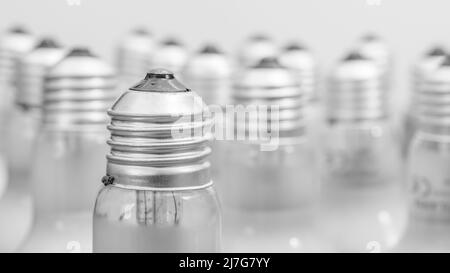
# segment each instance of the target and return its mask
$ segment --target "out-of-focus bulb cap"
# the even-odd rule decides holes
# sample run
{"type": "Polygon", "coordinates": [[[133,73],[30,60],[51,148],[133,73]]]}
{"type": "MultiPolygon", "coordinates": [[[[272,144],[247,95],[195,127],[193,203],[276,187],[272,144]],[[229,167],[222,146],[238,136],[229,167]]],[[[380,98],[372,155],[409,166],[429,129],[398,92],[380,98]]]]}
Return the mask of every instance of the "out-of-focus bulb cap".
{"type": "Polygon", "coordinates": [[[370,33],[368,33],[362,36],[362,40],[365,41],[369,42],[376,41],[380,39],[378,35],[372,32],[370,33]]]}
{"type": "Polygon", "coordinates": [[[25,28],[23,26],[17,25],[18,26],[14,26],[9,29],[10,34],[11,33],[22,34],[29,34],[29,31],[25,28]]]}
{"type": "Polygon", "coordinates": [[[182,46],[182,43],[178,40],[174,38],[169,38],[165,39],[162,43],[162,45],[167,46],[182,46]]]}
{"type": "Polygon", "coordinates": [[[154,69],[149,71],[144,79],[134,87],[130,88],[130,90],[138,91],[153,92],[187,92],[191,90],[187,88],[177,80],[172,72],[168,70],[164,69],[154,69]]]}
{"type": "Polygon", "coordinates": [[[343,58],[344,63],[345,62],[350,61],[363,60],[367,60],[363,55],[356,51],[351,51],[347,56],[343,58]]]}
{"type": "Polygon", "coordinates": [[[151,34],[151,32],[147,29],[144,27],[138,27],[136,28],[131,32],[137,35],[144,36],[150,36],[151,34]]]}
{"type": "Polygon", "coordinates": [[[259,63],[254,66],[254,68],[283,68],[280,64],[277,58],[273,57],[265,57],[267,58],[263,58],[259,63]]]}
{"type": "Polygon", "coordinates": [[[300,51],[308,49],[304,46],[305,45],[298,43],[294,42],[289,44],[284,48],[284,51],[300,51]]]}
{"type": "Polygon", "coordinates": [[[261,34],[255,34],[251,36],[249,40],[254,41],[267,41],[271,39],[266,35],[262,34],[261,34]]]}
{"type": "Polygon", "coordinates": [[[445,67],[450,66],[450,55],[447,54],[445,57],[445,58],[441,64],[440,67],[445,67]]]}
{"type": "Polygon", "coordinates": [[[201,54],[222,54],[222,52],[216,46],[211,44],[207,44],[198,52],[201,54]]]}
{"type": "Polygon", "coordinates": [[[95,55],[91,53],[89,49],[85,47],[74,47],[67,56],[68,57],[95,57],[95,55]]]}
{"type": "Polygon", "coordinates": [[[437,56],[445,56],[446,54],[446,52],[443,47],[439,46],[437,46],[433,48],[425,55],[432,57],[437,56]]]}
{"type": "Polygon", "coordinates": [[[60,46],[54,39],[50,38],[44,38],[37,44],[36,49],[41,48],[60,48],[60,46]]]}

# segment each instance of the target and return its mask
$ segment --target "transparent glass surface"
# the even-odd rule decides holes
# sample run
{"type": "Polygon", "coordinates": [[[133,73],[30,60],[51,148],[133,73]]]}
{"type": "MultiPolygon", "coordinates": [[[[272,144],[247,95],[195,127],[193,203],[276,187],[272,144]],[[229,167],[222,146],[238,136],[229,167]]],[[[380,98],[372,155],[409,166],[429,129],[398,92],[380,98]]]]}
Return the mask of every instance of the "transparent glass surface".
{"type": "Polygon", "coordinates": [[[38,139],[36,152],[31,173],[32,181],[32,189],[35,211],[33,228],[26,242],[22,248],[24,252],[32,251],[47,252],[66,252],[71,251],[75,248],[87,252],[91,251],[91,217],[96,195],[102,184],[99,182],[105,171],[105,154],[109,151],[106,142],[106,131],[93,131],[75,132],[43,130],[38,139]],[[80,244],[79,248],[72,246],[80,244]]]}
{"type": "Polygon", "coordinates": [[[36,142],[37,137],[41,123],[40,114],[40,109],[22,108],[18,106],[13,109],[10,121],[8,123],[7,140],[6,147],[8,162],[8,167],[11,187],[20,189],[25,191],[29,190],[30,173],[32,165],[32,161],[35,150],[36,142]]]}
{"type": "Polygon", "coordinates": [[[396,251],[417,252],[450,252],[450,166],[450,137],[446,136],[438,136],[428,135],[421,132],[417,132],[410,146],[410,155],[408,165],[408,222],[406,228],[398,245],[395,249],[396,251]]]}
{"type": "Polygon", "coordinates": [[[2,137],[2,146],[0,160],[0,197],[2,191],[6,190],[4,195],[0,200],[0,251],[12,251],[16,250],[25,238],[31,227],[32,217],[32,203],[27,176],[31,167],[31,160],[33,152],[34,143],[39,125],[39,112],[34,109],[25,110],[16,106],[8,114],[8,120],[5,120],[2,137]],[[9,180],[8,188],[6,189],[6,184],[9,180]]]}
{"type": "Polygon", "coordinates": [[[93,235],[93,252],[216,252],[220,250],[221,236],[221,215],[217,197],[215,191],[212,187],[198,190],[158,191],[126,189],[110,185],[103,188],[98,195],[94,212],[93,235]]]}
{"type": "Polygon", "coordinates": [[[405,205],[403,191],[403,166],[398,146],[389,123],[381,121],[377,122],[340,124],[333,124],[328,127],[325,136],[321,158],[321,191],[320,214],[321,230],[323,238],[332,245],[335,251],[367,252],[376,251],[387,251],[397,243],[400,232],[405,221],[405,205]]]}
{"type": "Polygon", "coordinates": [[[318,251],[319,244],[314,235],[315,215],[316,178],[314,152],[307,141],[294,145],[287,145],[279,146],[275,151],[261,151],[259,145],[229,141],[223,166],[226,171],[221,172],[221,188],[224,201],[224,250],[234,252],[283,252],[318,251]]]}

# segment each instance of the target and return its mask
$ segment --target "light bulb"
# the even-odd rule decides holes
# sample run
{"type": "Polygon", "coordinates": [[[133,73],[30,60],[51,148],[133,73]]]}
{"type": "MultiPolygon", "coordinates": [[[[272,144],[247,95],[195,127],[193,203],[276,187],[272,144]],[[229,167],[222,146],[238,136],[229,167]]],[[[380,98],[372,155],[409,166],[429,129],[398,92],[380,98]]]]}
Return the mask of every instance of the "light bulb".
{"type": "Polygon", "coordinates": [[[363,56],[375,62],[375,63],[380,71],[380,75],[385,78],[383,84],[386,84],[385,89],[390,87],[389,80],[390,82],[389,75],[392,71],[392,67],[393,63],[391,51],[385,41],[375,34],[369,33],[361,38],[357,46],[358,52],[363,56]]]}
{"type": "Polygon", "coordinates": [[[5,89],[1,105],[3,111],[5,107],[11,107],[13,103],[15,84],[16,72],[19,59],[25,54],[32,50],[36,43],[35,37],[22,27],[20,26],[14,26],[0,37],[0,85],[5,89]]]}
{"type": "MultiPolygon", "coordinates": [[[[221,113],[225,105],[229,103],[231,87],[232,68],[230,61],[224,53],[219,50],[216,46],[210,44],[203,47],[198,53],[193,55],[188,61],[183,71],[184,81],[194,90],[200,95],[205,103],[210,106],[213,115],[217,110],[221,113]]],[[[212,162],[211,170],[213,179],[216,183],[217,190],[221,186],[218,180],[220,171],[222,166],[221,157],[225,152],[222,144],[223,136],[216,136],[215,141],[212,142],[212,152],[210,161],[212,162]]],[[[224,126],[223,122],[223,118],[215,118],[215,127],[224,126]]]]}
{"type": "Polygon", "coordinates": [[[29,173],[35,140],[39,128],[41,123],[41,115],[43,88],[44,79],[49,69],[64,57],[65,51],[51,39],[43,39],[34,50],[24,56],[19,62],[17,77],[17,83],[16,106],[12,115],[10,125],[8,129],[8,142],[7,146],[10,175],[10,179],[14,186],[24,187],[29,182],[29,173]]]}
{"type": "Polygon", "coordinates": [[[185,66],[183,74],[185,80],[193,90],[195,90],[202,98],[206,104],[224,105],[229,101],[232,70],[231,62],[223,52],[219,50],[216,46],[208,44],[190,58],[185,66]]]}
{"type": "Polygon", "coordinates": [[[211,124],[211,118],[208,114],[207,108],[199,96],[176,80],[173,73],[163,69],[150,70],[142,82],[124,92],[108,112],[112,120],[108,127],[111,133],[108,143],[111,147],[111,151],[107,156],[107,164],[106,175],[103,180],[104,186],[98,194],[94,213],[94,225],[93,252],[214,252],[220,250],[221,224],[221,214],[216,195],[209,172],[210,164],[207,158],[211,151],[208,143],[212,136],[208,128],[211,124]]]}
{"type": "Polygon", "coordinates": [[[317,64],[313,54],[304,46],[298,43],[292,43],[287,46],[284,49],[281,53],[279,59],[281,65],[292,70],[296,76],[305,95],[304,95],[306,99],[311,100],[317,99],[317,64]]]}
{"type": "Polygon", "coordinates": [[[298,82],[292,73],[287,69],[282,67],[275,58],[264,58],[260,63],[237,75],[233,96],[237,115],[230,118],[235,121],[235,140],[226,142],[227,148],[223,165],[230,171],[220,173],[224,199],[225,250],[233,252],[295,252],[311,250],[317,251],[319,246],[313,236],[315,187],[315,167],[314,152],[306,136],[304,109],[306,101],[298,82]],[[238,111],[240,106],[245,111],[238,111]]]}
{"type": "Polygon", "coordinates": [[[187,61],[188,57],[188,52],[185,46],[179,41],[173,38],[168,38],[161,43],[156,49],[154,54],[152,58],[151,67],[154,68],[165,68],[171,71],[179,78],[182,69],[185,65],[187,61]]]}
{"type": "MultiPolygon", "coordinates": [[[[0,37],[0,87],[2,90],[2,98],[0,101],[0,135],[5,136],[9,130],[6,129],[9,125],[11,111],[13,107],[14,94],[16,82],[15,81],[18,62],[21,57],[33,48],[36,42],[34,36],[30,34],[27,30],[19,26],[15,26],[10,29],[0,37]]],[[[7,171],[6,160],[4,153],[6,146],[6,141],[4,136],[0,140],[0,198],[6,189],[8,179],[6,175],[7,171]]]]}
{"type": "Polygon", "coordinates": [[[263,58],[274,57],[278,54],[278,50],[275,44],[269,37],[264,35],[259,34],[250,37],[246,40],[239,50],[238,55],[239,62],[242,67],[248,67],[253,66],[259,63],[263,58]]]}
{"type": "Polygon", "coordinates": [[[324,238],[334,244],[337,251],[351,251],[366,252],[375,242],[383,252],[395,243],[401,226],[403,213],[401,189],[402,181],[402,163],[392,131],[387,102],[388,97],[380,76],[381,71],[374,62],[363,57],[357,52],[352,52],[332,71],[329,87],[326,94],[326,110],[327,128],[322,146],[321,211],[321,223],[324,238]]]}
{"type": "Polygon", "coordinates": [[[320,132],[323,131],[323,112],[322,105],[319,101],[318,78],[318,67],[317,62],[312,52],[302,45],[298,43],[291,43],[284,48],[279,57],[281,65],[291,70],[297,79],[298,80],[306,101],[305,108],[308,129],[310,136],[319,141],[320,137],[320,132]]]}
{"type": "Polygon", "coordinates": [[[122,86],[129,86],[139,81],[142,74],[148,70],[150,66],[152,56],[155,50],[155,43],[154,38],[149,31],[144,28],[137,28],[122,39],[117,49],[117,69],[120,80],[122,86]]]}
{"type": "Polygon", "coordinates": [[[11,249],[15,249],[23,239],[31,225],[31,214],[32,210],[30,197],[29,178],[36,137],[41,123],[41,106],[42,88],[45,76],[49,68],[57,62],[63,57],[64,52],[52,39],[43,39],[31,52],[24,55],[19,62],[17,74],[17,83],[16,104],[12,111],[6,132],[5,139],[6,143],[5,147],[8,163],[8,176],[10,181],[8,193],[16,197],[0,205],[5,212],[0,214],[2,225],[6,228],[10,225],[12,232],[2,235],[0,240],[7,240],[12,241],[13,237],[16,244],[10,246],[11,249]],[[21,222],[6,220],[11,218],[11,214],[18,215],[21,222]],[[24,208],[29,205],[26,210],[17,210],[17,208],[24,208]]]}
{"type": "Polygon", "coordinates": [[[410,103],[404,118],[403,126],[402,149],[402,153],[406,159],[407,153],[412,139],[418,125],[417,120],[415,108],[417,107],[417,94],[419,94],[421,89],[423,85],[424,80],[429,74],[434,72],[440,64],[445,58],[445,50],[441,47],[435,47],[428,52],[417,61],[414,66],[412,72],[413,82],[411,98],[410,103]]]}
{"type": "Polygon", "coordinates": [[[410,252],[450,252],[450,246],[450,164],[450,59],[448,55],[433,72],[425,76],[422,83],[422,87],[417,90],[416,97],[416,111],[418,122],[418,126],[410,146],[408,165],[408,223],[401,240],[395,250],[410,252]]]}
{"type": "Polygon", "coordinates": [[[92,229],[92,211],[99,185],[94,182],[103,175],[102,170],[104,166],[104,155],[107,150],[106,142],[106,128],[107,118],[106,111],[118,96],[116,88],[117,80],[114,70],[107,64],[84,48],[75,48],[47,73],[44,85],[42,126],[38,137],[31,175],[35,212],[33,227],[21,251],[26,252],[69,252],[76,251],[87,252],[91,251],[92,229]]]}

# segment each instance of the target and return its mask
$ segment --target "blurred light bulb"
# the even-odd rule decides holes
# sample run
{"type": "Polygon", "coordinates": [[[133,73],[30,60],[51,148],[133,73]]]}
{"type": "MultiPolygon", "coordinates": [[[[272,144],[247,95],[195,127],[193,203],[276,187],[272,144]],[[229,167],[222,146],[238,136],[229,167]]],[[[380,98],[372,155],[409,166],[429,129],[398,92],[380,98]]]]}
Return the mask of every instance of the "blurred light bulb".
{"type": "Polygon", "coordinates": [[[447,56],[435,71],[426,75],[422,82],[422,87],[418,89],[416,95],[416,111],[418,122],[418,126],[410,146],[408,169],[408,181],[409,217],[406,229],[396,249],[398,251],[417,252],[450,252],[450,246],[450,127],[450,56],[447,56]]]}
{"type": "Polygon", "coordinates": [[[82,252],[89,252],[91,248],[92,220],[92,211],[96,193],[99,187],[94,181],[101,177],[104,164],[104,155],[107,150],[105,143],[107,118],[106,111],[112,104],[117,95],[116,89],[117,79],[112,67],[93,55],[86,48],[75,48],[63,59],[50,70],[46,77],[44,85],[42,127],[38,136],[31,174],[35,211],[34,226],[22,251],[27,252],[68,252],[73,250],[73,242],[78,242],[82,252]]]}
{"type": "Polygon", "coordinates": [[[188,52],[184,45],[179,41],[173,38],[168,38],[161,43],[156,49],[154,54],[152,58],[151,67],[154,68],[165,68],[171,71],[179,78],[182,69],[185,65],[187,61],[188,57],[188,52]]]}
{"type": "Polygon", "coordinates": [[[390,82],[389,75],[392,71],[392,59],[391,52],[388,46],[385,41],[376,35],[371,33],[362,37],[357,47],[358,52],[364,57],[374,61],[380,71],[380,76],[384,77],[383,84],[387,84],[384,88],[390,88],[389,80],[390,82]]]}
{"type": "MultiPolygon", "coordinates": [[[[216,47],[212,45],[207,45],[188,60],[187,64],[183,71],[184,80],[195,92],[199,94],[205,103],[209,105],[213,115],[218,111],[221,113],[224,107],[229,101],[230,97],[232,69],[230,61],[227,56],[216,47]]],[[[212,149],[211,160],[212,164],[211,168],[212,176],[216,184],[216,188],[220,187],[220,181],[218,184],[219,173],[222,167],[221,158],[224,152],[222,143],[223,137],[216,135],[216,139],[211,143],[212,149]]],[[[216,118],[214,115],[215,128],[224,126],[222,117],[216,118]]]]}
{"type": "Polygon", "coordinates": [[[238,57],[240,65],[244,68],[248,67],[253,66],[259,63],[263,58],[274,57],[278,54],[278,50],[275,44],[269,37],[262,35],[254,35],[245,41],[238,53],[238,57]]]}
{"type": "Polygon", "coordinates": [[[29,195],[29,173],[30,172],[36,137],[41,123],[41,110],[42,88],[45,76],[49,68],[57,62],[63,57],[64,52],[52,39],[44,39],[39,43],[35,49],[23,56],[19,62],[17,74],[17,83],[16,104],[12,111],[6,132],[5,138],[6,142],[5,148],[7,156],[8,166],[8,174],[10,182],[8,190],[8,194],[15,198],[6,198],[0,205],[0,210],[5,213],[0,213],[1,225],[5,228],[10,228],[12,232],[6,233],[1,233],[0,244],[5,245],[4,240],[16,242],[8,247],[13,249],[17,248],[30,228],[32,215],[31,199],[29,195]],[[18,215],[19,222],[9,220],[12,214],[18,215]]]}
{"type": "Polygon", "coordinates": [[[227,56],[216,47],[213,45],[207,45],[190,58],[187,63],[183,73],[184,78],[191,88],[200,95],[206,104],[225,105],[229,100],[232,69],[231,63],[227,56]]]}
{"type": "Polygon", "coordinates": [[[13,107],[13,103],[15,87],[15,80],[17,69],[17,65],[18,61],[22,56],[33,48],[36,42],[34,37],[26,30],[19,26],[17,26],[10,29],[0,37],[0,87],[2,91],[2,98],[0,101],[0,178],[0,197],[2,196],[6,188],[7,180],[7,169],[5,161],[6,161],[4,154],[6,146],[5,136],[8,132],[7,128],[9,124],[11,110],[13,107]]]}
{"type": "Polygon", "coordinates": [[[402,153],[406,159],[410,143],[417,128],[418,124],[416,113],[415,109],[417,108],[417,94],[420,93],[424,83],[424,79],[438,68],[440,64],[445,58],[446,51],[441,47],[435,47],[428,52],[417,61],[414,66],[412,71],[413,75],[413,82],[411,98],[410,103],[405,116],[403,126],[402,153]]]}
{"type": "Polygon", "coordinates": [[[322,124],[323,116],[323,109],[321,109],[322,104],[319,103],[318,82],[317,84],[318,76],[318,66],[314,56],[305,46],[297,43],[292,43],[284,48],[280,56],[280,64],[293,72],[299,82],[303,94],[307,102],[304,109],[308,124],[308,130],[314,140],[319,141],[320,132],[323,131],[323,122],[322,124]]]}
{"type": "Polygon", "coordinates": [[[305,126],[304,107],[307,102],[293,74],[288,70],[280,66],[276,58],[265,58],[257,65],[248,69],[236,77],[235,91],[233,95],[235,107],[243,107],[244,111],[236,110],[237,117],[233,116],[231,120],[236,119],[235,128],[235,140],[226,142],[227,146],[224,165],[229,171],[223,173],[221,180],[226,214],[224,215],[226,251],[251,252],[292,252],[318,249],[312,233],[315,178],[314,153],[305,134],[305,126]]]}
{"type": "Polygon", "coordinates": [[[120,43],[117,50],[117,68],[121,86],[129,86],[139,81],[142,74],[148,70],[150,66],[152,56],[155,50],[155,42],[153,36],[144,28],[139,28],[126,35],[120,43]]]}
{"type": "Polygon", "coordinates": [[[64,57],[65,51],[51,39],[43,39],[34,50],[24,56],[19,62],[17,77],[17,83],[16,106],[12,114],[10,125],[8,129],[7,150],[10,174],[10,178],[14,186],[23,187],[28,184],[29,178],[29,172],[32,159],[33,149],[35,145],[35,141],[41,122],[41,116],[42,100],[44,79],[49,69],[64,57]]]}
{"type": "Polygon", "coordinates": [[[358,52],[353,52],[339,64],[332,73],[329,88],[326,95],[327,111],[326,115],[328,127],[325,133],[325,140],[322,145],[323,149],[321,196],[321,223],[325,238],[334,244],[338,251],[366,251],[367,244],[372,241],[378,242],[384,251],[387,246],[387,241],[392,242],[392,230],[398,230],[396,221],[387,227],[385,221],[381,221],[379,216],[381,212],[393,219],[402,220],[401,186],[402,168],[400,156],[396,147],[389,117],[386,91],[383,86],[379,68],[374,62],[363,57],[358,52]]]}
{"type": "Polygon", "coordinates": [[[4,107],[11,107],[13,103],[15,85],[15,81],[18,62],[23,55],[32,50],[36,43],[35,37],[32,35],[25,29],[20,26],[15,26],[10,29],[0,37],[0,86],[4,89],[1,102],[1,110],[8,110],[4,107]]]}
{"type": "Polygon", "coordinates": [[[206,106],[199,97],[176,80],[172,72],[162,69],[156,69],[150,71],[141,82],[124,93],[108,112],[111,118],[109,129],[112,135],[108,143],[112,150],[107,156],[107,170],[103,182],[105,186],[100,191],[97,197],[94,214],[94,230],[93,247],[95,252],[211,252],[219,250],[221,233],[221,215],[216,195],[209,173],[210,164],[206,157],[212,152],[208,144],[212,134],[206,129],[212,124],[206,106]]]}

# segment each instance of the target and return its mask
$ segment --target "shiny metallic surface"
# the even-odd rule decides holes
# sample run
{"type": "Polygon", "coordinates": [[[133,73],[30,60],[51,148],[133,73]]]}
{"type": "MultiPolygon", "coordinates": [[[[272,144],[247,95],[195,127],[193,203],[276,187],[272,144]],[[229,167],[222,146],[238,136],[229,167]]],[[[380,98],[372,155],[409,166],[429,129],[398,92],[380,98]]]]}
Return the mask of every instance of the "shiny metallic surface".
{"type": "Polygon", "coordinates": [[[228,56],[213,45],[206,45],[189,59],[183,71],[184,80],[198,93],[207,104],[223,105],[229,102],[229,98],[231,89],[232,71],[232,67],[231,62],[228,56]]]}
{"type": "Polygon", "coordinates": [[[94,215],[94,235],[93,246],[95,252],[189,252],[218,251],[220,247],[221,216],[216,195],[210,176],[208,156],[211,151],[209,144],[212,136],[208,128],[211,124],[208,108],[197,95],[178,81],[172,72],[162,69],[155,69],[150,71],[142,81],[121,95],[108,112],[111,122],[108,128],[112,134],[108,142],[112,150],[107,156],[107,166],[106,175],[102,181],[105,185],[98,195],[94,215]]]}
{"type": "Polygon", "coordinates": [[[111,152],[108,156],[107,175],[114,177],[114,185],[160,188],[165,188],[209,186],[210,182],[208,156],[211,151],[207,143],[213,138],[207,127],[211,125],[211,117],[207,116],[207,107],[199,97],[176,80],[172,73],[165,70],[152,70],[140,83],[131,88],[120,97],[108,112],[111,118],[111,122],[108,128],[111,132],[111,139],[107,142],[111,147],[111,152]],[[184,135],[177,138],[175,134],[180,130],[184,130],[184,135]]]}

